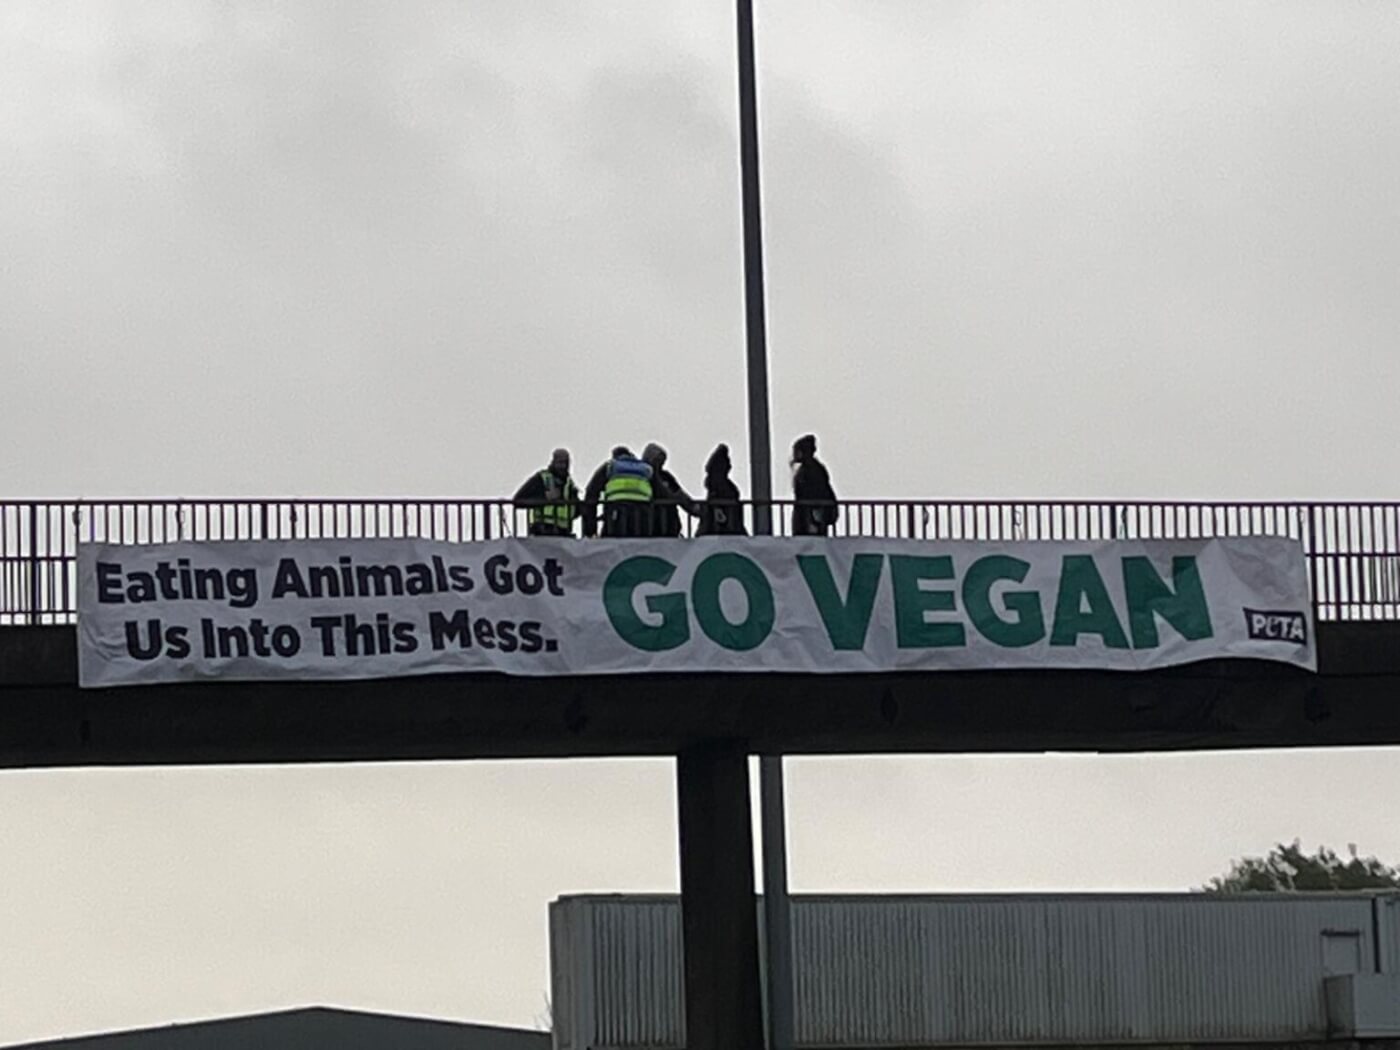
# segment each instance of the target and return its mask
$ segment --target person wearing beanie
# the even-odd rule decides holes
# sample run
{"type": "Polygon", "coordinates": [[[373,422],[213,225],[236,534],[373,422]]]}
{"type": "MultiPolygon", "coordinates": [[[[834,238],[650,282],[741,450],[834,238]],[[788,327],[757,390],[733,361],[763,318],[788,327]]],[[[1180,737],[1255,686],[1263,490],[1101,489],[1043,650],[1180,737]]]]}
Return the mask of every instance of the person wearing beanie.
{"type": "Polygon", "coordinates": [[[748,535],[744,523],[739,489],[729,476],[732,469],[732,463],[728,446],[720,443],[714,450],[705,464],[705,480],[706,500],[700,507],[700,522],[696,536],[721,535],[748,535]]]}
{"type": "Polygon", "coordinates": [[[672,473],[666,470],[667,453],[664,447],[654,442],[644,447],[641,460],[651,467],[653,486],[653,510],[651,535],[661,538],[675,538],[681,536],[680,510],[694,517],[698,514],[695,501],[689,496],[672,473]]]}
{"type": "Polygon", "coordinates": [[[796,503],[793,515],[793,535],[798,536],[823,536],[828,535],[837,518],[838,509],[836,499],[827,468],[817,457],[817,440],[815,435],[807,434],[797,439],[792,448],[793,492],[796,503]]]}
{"type": "Polygon", "coordinates": [[[512,498],[516,506],[527,510],[529,517],[529,535],[534,536],[573,537],[573,520],[580,515],[580,499],[578,490],[570,475],[571,458],[568,449],[558,448],[553,451],[549,466],[527,478],[512,498]]]}

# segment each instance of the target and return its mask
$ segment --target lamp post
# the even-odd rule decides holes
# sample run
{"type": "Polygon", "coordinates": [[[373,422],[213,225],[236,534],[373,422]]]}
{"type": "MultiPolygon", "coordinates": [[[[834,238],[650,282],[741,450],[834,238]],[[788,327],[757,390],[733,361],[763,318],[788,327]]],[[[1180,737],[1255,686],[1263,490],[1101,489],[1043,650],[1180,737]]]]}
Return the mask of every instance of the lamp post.
{"type": "MultiPolygon", "coordinates": [[[[755,904],[747,740],[718,738],[694,742],[679,752],[676,766],[685,986],[686,1039],[689,1050],[758,1050],[765,1042],[770,1050],[792,1050],[791,938],[787,896],[782,761],[780,756],[762,756],[760,770],[766,980],[760,975],[758,926],[755,904]],[[766,1018],[760,1004],[763,987],[768,991],[766,1018]]],[[[736,0],[737,16],[749,439],[755,535],[772,533],[771,439],[769,431],[765,312],[752,0],[736,0]]]]}
{"type": "MultiPolygon", "coordinates": [[[[755,48],[752,0],[736,0],[739,103],[740,157],[746,334],[748,431],[754,535],[772,535],[772,452],[769,404],[755,48]]],[[[791,922],[788,896],[783,761],[781,755],[760,756],[760,794],[765,946],[766,1024],[769,1050],[791,1050],[794,1038],[791,922]]]]}

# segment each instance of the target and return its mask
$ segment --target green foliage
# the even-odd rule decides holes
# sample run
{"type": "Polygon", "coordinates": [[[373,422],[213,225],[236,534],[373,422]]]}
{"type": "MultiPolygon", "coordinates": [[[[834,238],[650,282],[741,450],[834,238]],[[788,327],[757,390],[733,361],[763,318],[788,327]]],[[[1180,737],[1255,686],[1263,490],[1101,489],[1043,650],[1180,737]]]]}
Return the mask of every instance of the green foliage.
{"type": "Polygon", "coordinates": [[[1209,893],[1338,891],[1400,888],[1400,869],[1386,865],[1373,856],[1359,857],[1355,846],[1350,846],[1348,859],[1344,860],[1324,845],[1311,855],[1304,852],[1296,839],[1291,845],[1278,844],[1264,857],[1247,857],[1232,862],[1230,869],[1225,875],[1213,879],[1202,889],[1209,893]]]}

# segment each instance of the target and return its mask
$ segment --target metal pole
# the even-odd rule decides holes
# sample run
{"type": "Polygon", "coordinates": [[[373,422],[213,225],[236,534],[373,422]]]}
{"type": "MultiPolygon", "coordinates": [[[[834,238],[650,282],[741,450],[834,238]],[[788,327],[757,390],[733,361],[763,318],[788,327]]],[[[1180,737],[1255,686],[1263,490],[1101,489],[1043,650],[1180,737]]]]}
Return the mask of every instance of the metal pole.
{"type": "Polygon", "coordinates": [[[795,1038],[794,996],[790,902],[788,898],[783,760],[781,755],[760,757],[760,799],[764,903],[764,924],[766,955],[767,1030],[769,1050],[793,1050],[795,1038]]]}
{"type": "Polygon", "coordinates": [[[752,0],[737,0],[740,125],[740,161],[742,197],[746,334],[749,450],[755,536],[772,534],[772,487],[764,277],[761,210],[759,147],[752,0]]]}
{"type": "MultiPolygon", "coordinates": [[[[754,535],[772,535],[772,455],[768,381],[754,25],[752,0],[736,0],[740,118],[740,156],[743,222],[749,451],[754,535]]],[[[767,1036],[769,1050],[792,1050],[794,1038],[792,944],[787,872],[783,762],[781,755],[760,757],[760,798],[766,963],[767,1036]]]]}

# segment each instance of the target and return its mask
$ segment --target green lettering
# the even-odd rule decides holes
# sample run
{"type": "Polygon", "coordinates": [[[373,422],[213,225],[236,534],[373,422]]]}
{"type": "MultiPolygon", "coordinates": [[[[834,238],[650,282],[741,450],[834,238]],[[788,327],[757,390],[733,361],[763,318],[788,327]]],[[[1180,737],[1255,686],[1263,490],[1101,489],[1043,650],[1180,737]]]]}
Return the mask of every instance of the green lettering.
{"type": "Polygon", "coordinates": [[[1137,648],[1155,648],[1160,643],[1156,619],[1159,615],[1185,639],[1193,641],[1213,637],[1213,629],[1196,560],[1193,556],[1174,557],[1172,564],[1174,591],[1161,578],[1150,560],[1143,556],[1124,557],[1122,568],[1133,646],[1137,648]]]}
{"type": "Polygon", "coordinates": [[[696,618],[705,634],[718,645],[733,651],[747,651],[755,648],[768,638],[775,623],[775,604],[771,586],[761,568],[749,558],[733,553],[719,553],[706,558],[696,569],[691,583],[696,618]],[[724,615],[719,596],[722,583],[730,579],[737,581],[745,592],[747,604],[745,619],[739,623],[732,623],[724,615]]]}
{"type": "Polygon", "coordinates": [[[641,619],[633,605],[633,595],[637,587],[643,584],[667,584],[677,568],[665,559],[649,556],[638,556],[623,561],[609,573],[603,588],[604,605],[613,628],[624,641],[639,649],[656,652],[674,649],[689,640],[690,632],[685,596],[679,593],[648,595],[645,600],[648,611],[660,617],[660,624],[649,624],[641,619]]]}
{"type": "Polygon", "coordinates": [[[1010,591],[1005,594],[1004,603],[1007,610],[1014,615],[1013,619],[1003,619],[992,604],[991,589],[998,581],[1009,580],[1020,584],[1031,569],[1028,562],[1005,555],[991,555],[978,560],[969,567],[963,582],[963,603],[974,626],[983,636],[996,645],[1009,648],[1022,647],[1037,643],[1045,637],[1044,617],[1039,593],[1034,591],[1010,591]]]}
{"type": "Polygon", "coordinates": [[[1063,558],[1050,645],[1055,646],[1076,646],[1080,634],[1098,634],[1108,648],[1128,648],[1128,642],[1109,595],[1092,557],[1087,555],[1068,555],[1063,558]]]}
{"type": "Polygon", "coordinates": [[[884,562],[883,554],[856,554],[854,558],[845,599],[839,594],[827,557],[819,555],[798,556],[799,567],[819,612],[833,648],[838,651],[863,649],[871,618],[884,562]]]}
{"type": "Polygon", "coordinates": [[[946,555],[937,557],[890,555],[890,562],[895,606],[897,646],[902,649],[962,646],[966,644],[965,629],[961,623],[929,623],[924,619],[927,611],[953,611],[956,606],[954,591],[949,590],[927,591],[920,588],[920,581],[927,579],[942,580],[954,578],[952,559],[946,555]]]}

